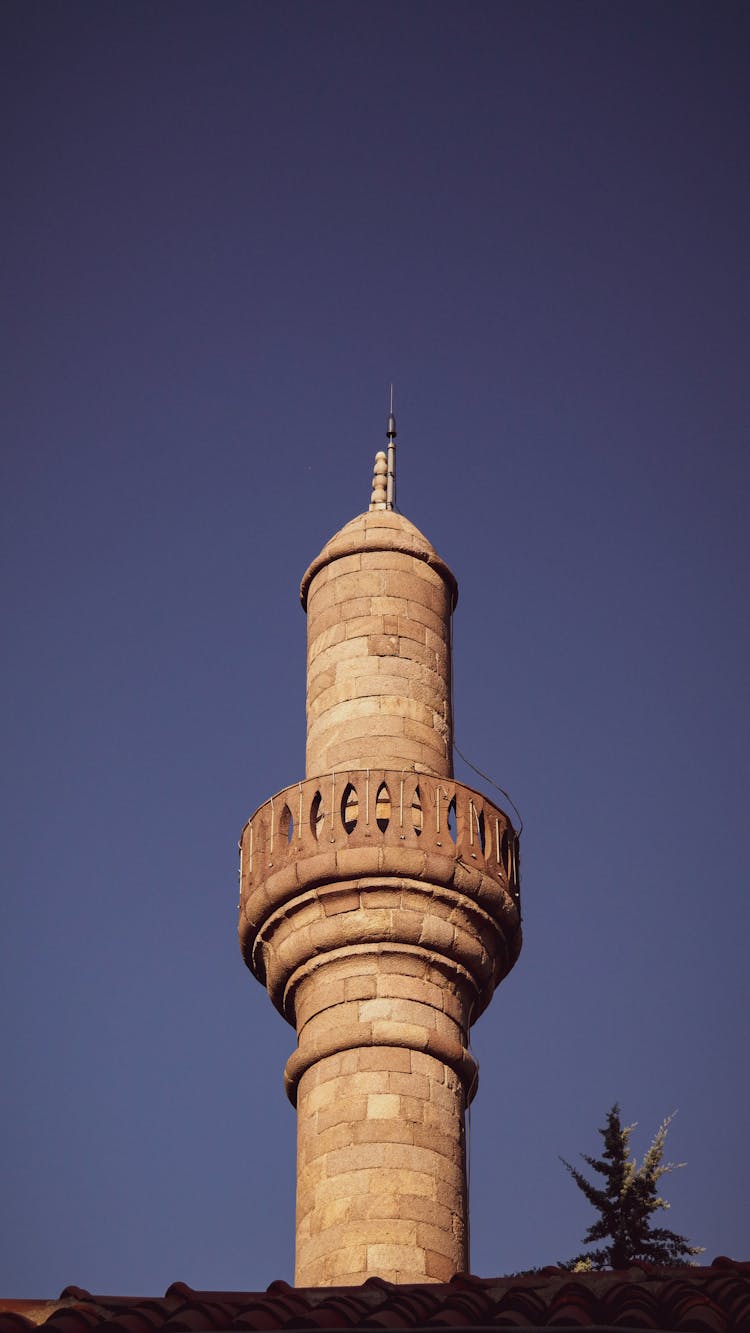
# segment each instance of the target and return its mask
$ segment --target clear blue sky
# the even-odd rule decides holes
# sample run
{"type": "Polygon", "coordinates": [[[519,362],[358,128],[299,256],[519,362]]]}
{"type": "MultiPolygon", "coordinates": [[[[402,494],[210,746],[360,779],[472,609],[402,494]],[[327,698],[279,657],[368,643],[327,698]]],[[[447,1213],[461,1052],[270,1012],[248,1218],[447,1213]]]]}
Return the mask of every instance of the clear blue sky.
{"type": "Polygon", "coordinates": [[[716,1253],[748,1258],[748,437],[750,8],[725,2],[271,3],[11,0],[2,7],[2,552],[3,658],[2,1014],[0,1293],[48,1296],[73,1282],[97,1291],[159,1294],[173,1279],[204,1287],[259,1288],[293,1273],[294,1117],[281,1083],[294,1036],[241,963],[236,941],[236,837],[251,810],[304,771],[304,620],[297,581],[329,535],[367,505],[373,453],[383,443],[388,381],[396,380],[401,508],[429,537],[458,575],[455,702],[457,744],[512,794],[523,814],[525,952],[473,1033],[482,1079],[472,1116],[472,1271],[487,1277],[571,1256],[590,1210],[557,1160],[599,1148],[596,1128],[617,1098],[641,1152],[664,1115],[679,1107],[668,1147],[689,1166],[668,1180],[669,1224],[716,1253]]]}

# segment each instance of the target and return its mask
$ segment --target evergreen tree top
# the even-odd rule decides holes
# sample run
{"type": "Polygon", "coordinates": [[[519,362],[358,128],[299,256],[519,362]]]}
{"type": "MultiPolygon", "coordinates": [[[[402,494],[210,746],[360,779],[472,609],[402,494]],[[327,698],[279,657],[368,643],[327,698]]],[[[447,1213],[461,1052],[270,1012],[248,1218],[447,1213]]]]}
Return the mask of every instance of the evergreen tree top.
{"type": "Polygon", "coordinates": [[[583,1239],[585,1246],[609,1239],[609,1244],[582,1253],[570,1262],[570,1267],[624,1269],[641,1259],[665,1266],[688,1263],[691,1256],[702,1253],[702,1247],[691,1246],[685,1237],[664,1227],[651,1227],[653,1213],[671,1206],[657,1191],[662,1176],[686,1164],[679,1162],[663,1162],[666,1135],[675,1113],[662,1122],[639,1166],[630,1149],[630,1138],[636,1124],[622,1126],[619,1106],[616,1102],[608,1113],[606,1123],[599,1131],[604,1141],[601,1159],[582,1153],[582,1158],[603,1180],[601,1186],[593,1183],[562,1157],[563,1164],[599,1216],[589,1227],[583,1239]]]}

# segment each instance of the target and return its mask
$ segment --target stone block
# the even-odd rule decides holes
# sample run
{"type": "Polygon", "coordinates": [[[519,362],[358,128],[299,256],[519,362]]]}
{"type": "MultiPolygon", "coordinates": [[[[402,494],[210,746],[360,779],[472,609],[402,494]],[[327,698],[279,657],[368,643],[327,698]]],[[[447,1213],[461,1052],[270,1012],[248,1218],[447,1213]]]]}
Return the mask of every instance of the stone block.
{"type": "Polygon", "coordinates": [[[303,1139],[298,1140],[298,1166],[303,1169],[317,1159],[321,1159],[325,1162],[329,1153],[335,1149],[346,1148],[352,1145],[354,1141],[354,1125],[349,1122],[343,1122],[329,1128],[323,1132],[313,1134],[303,1139]]]}
{"type": "Polygon", "coordinates": [[[351,1221],[347,1227],[347,1243],[358,1245],[362,1243],[369,1244],[381,1242],[385,1240],[389,1243],[412,1247],[416,1245],[417,1230],[421,1224],[408,1218],[399,1218],[397,1215],[389,1219],[369,1218],[351,1221]]]}
{"type": "Polygon", "coordinates": [[[307,1281],[303,1283],[297,1278],[297,1285],[321,1285],[326,1282],[340,1284],[342,1280],[342,1275],[348,1272],[359,1273],[366,1271],[366,1248],[362,1246],[356,1247],[343,1244],[341,1249],[333,1251],[326,1255],[321,1264],[321,1277],[314,1281],[307,1281]]]}
{"type": "MultiPolygon", "coordinates": [[[[454,1136],[458,1142],[463,1131],[463,1098],[457,1099],[455,1108],[440,1106],[429,1098],[422,1102],[423,1110],[423,1123],[454,1136]]],[[[325,1113],[319,1112],[319,1117],[325,1113]]]]}
{"type": "Polygon", "coordinates": [[[367,975],[347,977],[343,983],[345,995],[346,999],[350,1000],[368,998],[376,995],[376,989],[377,981],[375,976],[367,975]]]}
{"type": "Polygon", "coordinates": [[[444,954],[449,957],[453,956],[455,933],[454,928],[432,912],[422,923],[419,935],[419,943],[444,954]]]}
{"type": "Polygon", "coordinates": [[[369,614],[384,616],[389,615],[400,617],[408,617],[409,606],[408,601],[404,598],[390,595],[380,594],[371,598],[368,610],[369,614]]]}
{"type": "Polygon", "coordinates": [[[334,611],[330,621],[326,626],[316,625],[316,632],[314,638],[310,638],[308,642],[308,685],[311,667],[320,654],[340,643],[346,636],[346,628],[334,611]]]}
{"type": "Polygon", "coordinates": [[[363,733],[373,730],[378,709],[377,701],[369,699],[358,699],[351,695],[347,699],[343,699],[339,702],[347,705],[343,713],[328,713],[328,708],[339,708],[338,704],[319,703],[316,695],[316,706],[312,711],[308,707],[308,725],[307,742],[308,750],[318,744],[321,737],[327,735],[333,725],[340,721],[350,721],[358,717],[370,719],[363,726],[363,733]]]}
{"type": "Polygon", "coordinates": [[[324,892],[320,890],[320,899],[325,915],[330,917],[342,913],[358,910],[360,906],[360,894],[354,891],[340,892],[324,892]]]}
{"type": "Polygon", "coordinates": [[[373,1168],[378,1170],[386,1163],[386,1145],[382,1143],[371,1143],[369,1144],[359,1144],[354,1147],[338,1149],[329,1154],[326,1160],[326,1172],[329,1177],[354,1171],[373,1168]]]}
{"type": "Polygon", "coordinates": [[[315,1161],[306,1163],[301,1169],[299,1175],[300,1184],[304,1190],[308,1190],[314,1192],[325,1178],[325,1159],[319,1159],[315,1161]]]}
{"type": "Polygon", "coordinates": [[[348,636],[326,650],[325,659],[328,664],[335,665],[339,667],[345,666],[354,659],[366,658],[372,655],[369,645],[372,639],[379,636],[371,634],[348,636]]]}
{"type": "Polygon", "coordinates": [[[313,1133],[322,1132],[341,1124],[348,1124],[364,1119],[367,1114],[367,1098],[363,1095],[351,1094],[345,1098],[338,1098],[325,1108],[318,1110],[314,1118],[313,1133]]]}
{"type": "MultiPolygon", "coordinates": [[[[360,1268],[356,1270],[346,1270],[337,1274],[335,1278],[335,1285],[339,1287],[345,1287],[359,1285],[366,1279],[367,1275],[366,1269],[360,1268]]],[[[312,1281],[302,1281],[297,1277],[297,1286],[318,1286],[323,1285],[322,1280],[312,1281]]],[[[432,1281],[432,1279],[424,1279],[427,1281],[432,1281]]],[[[330,1284],[333,1285],[333,1279],[330,1284]]]]}
{"type": "Polygon", "coordinates": [[[348,608],[341,607],[342,615],[341,621],[346,639],[359,638],[366,638],[374,634],[381,634],[385,632],[383,615],[370,614],[353,616],[347,614],[348,608]]]}
{"type": "Polygon", "coordinates": [[[398,551],[375,550],[364,553],[364,567],[369,569],[405,571],[411,573],[415,572],[415,567],[421,567],[423,563],[417,560],[411,555],[398,551]]]}
{"type": "MultiPolygon", "coordinates": [[[[392,972],[377,976],[377,997],[400,998],[406,1000],[416,1000],[442,1011],[444,1004],[443,988],[422,976],[405,975],[392,972]]],[[[425,904],[423,897],[421,905],[423,910],[425,904]]]]}
{"type": "MultiPolygon", "coordinates": [[[[436,695],[442,698],[446,693],[443,682],[433,669],[423,664],[408,660],[397,654],[384,655],[368,655],[367,662],[368,670],[399,679],[398,694],[399,699],[408,699],[413,697],[414,689],[418,686],[433,688],[436,695]]],[[[362,662],[352,668],[354,676],[362,673],[362,662]]],[[[388,636],[371,636],[384,638],[388,636]]]]}
{"type": "Polygon", "coordinates": [[[331,584],[335,603],[349,603],[365,598],[375,597],[388,592],[386,574],[380,571],[370,570],[361,570],[357,572],[347,573],[335,578],[331,584]]]}
{"type": "Polygon", "coordinates": [[[385,1019],[400,1023],[416,1025],[426,1028],[436,1027],[437,1014],[433,1008],[418,1001],[400,998],[379,997],[374,999],[361,1001],[359,1007],[359,1015],[362,1022],[371,1022],[377,1019],[385,1019]]]}
{"type": "MultiPolygon", "coordinates": [[[[384,1083],[383,1072],[376,1069],[360,1067],[350,1078],[349,1087],[346,1091],[342,1090],[341,1096],[349,1093],[369,1095],[387,1090],[384,1083]]],[[[361,1058],[365,1050],[372,1049],[363,1047],[357,1049],[357,1063],[361,1065],[361,1058]]]]}
{"type": "Polygon", "coordinates": [[[311,1015],[331,1006],[341,1004],[346,998],[345,980],[331,977],[326,970],[311,974],[303,979],[298,986],[295,997],[295,1009],[300,1027],[311,1015]]]}
{"type": "Polygon", "coordinates": [[[375,1093],[369,1095],[367,1099],[367,1119],[392,1119],[399,1116],[400,1110],[400,1098],[392,1094],[375,1093]]]}
{"type": "Polygon", "coordinates": [[[429,1028],[423,1024],[408,1023],[389,1019],[379,1019],[371,1023],[372,1038],[375,1043],[390,1044],[401,1044],[417,1050],[423,1049],[427,1046],[429,1038],[429,1028]]]}
{"type": "Polygon", "coordinates": [[[398,1212],[417,1221],[422,1221],[438,1227],[447,1232],[454,1229],[456,1214],[450,1209],[432,1199],[428,1199],[414,1195],[398,1195],[398,1212]]]}
{"type": "Polygon", "coordinates": [[[312,587],[308,596],[307,609],[308,616],[312,621],[322,612],[334,605],[334,586],[329,582],[318,580],[312,587]]]}
{"type": "Polygon", "coordinates": [[[450,680],[453,666],[453,648],[451,642],[450,634],[446,634],[443,629],[436,631],[429,625],[424,625],[424,645],[428,652],[433,652],[437,660],[437,670],[450,680]]]}
{"type": "MultiPolygon", "coordinates": [[[[427,630],[426,626],[405,616],[406,615],[396,616],[397,632],[401,641],[427,646],[427,630]]],[[[440,636],[441,641],[445,641],[444,636],[440,636]]]]}
{"type": "Polygon", "coordinates": [[[395,887],[379,889],[364,885],[362,889],[362,901],[364,909],[368,911],[379,908],[390,909],[401,904],[401,891],[395,887]]]}
{"type": "Polygon", "coordinates": [[[305,1264],[315,1264],[324,1259],[326,1255],[335,1252],[339,1252],[346,1247],[346,1222],[338,1222],[337,1226],[330,1226],[315,1236],[311,1236],[305,1245],[305,1264]]]}
{"type": "Polygon", "coordinates": [[[334,581],[344,574],[355,574],[362,569],[365,559],[364,553],[356,552],[351,554],[338,556],[335,560],[321,569],[316,575],[311,586],[315,586],[319,581],[323,582],[327,580],[334,581]]]}
{"type": "MultiPolygon", "coordinates": [[[[359,1219],[376,1218],[387,1220],[400,1216],[399,1203],[399,1195],[395,1191],[381,1194],[360,1194],[346,1202],[350,1217],[359,1219]]],[[[418,1207],[404,1215],[419,1221],[422,1217],[421,1208],[427,1214],[435,1205],[429,1200],[422,1199],[417,1196],[410,1196],[418,1203],[418,1207]]]]}
{"type": "Polygon", "coordinates": [[[457,1103],[458,1089],[452,1089],[436,1081],[431,1083],[430,1092],[430,1101],[438,1107],[453,1113],[457,1103]]]}
{"type": "Polygon", "coordinates": [[[456,1272],[466,1272],[466,1257],[462,1254],[455,1260],[433,1251],[425,1251],[425,1277],[436,1282],[445,1283],[449,1282],[456,1272]]]}
{"type": "Polygon", "coordinates": [[[315,700],[328,689],[335,687],[336,683],[336,675],[334,667],[327,664],[322,655],[314,665],[310,680],[307,699],[308,712],[314,699],[315,700]]]}
{"type": "Polygon", "coordinates": [[[441,997],[442,1007],[446,1015],[462,1026],[468,1026],[467,1019],[468,1002],[474,997],[458,993],[447,986],[442,990],[441,997]]]}
{"type": "Polygon", "coordinates": [[[366,642],[368,655],[386,657],[399,657],[400,645],[398,636],[394,635],[387,635],[380,633],[368,635],[366,642]]]}
{"type": "Polygon", "coordinates": [[[360,1144],[365,1143],[392,1143],[409,1145],[413,1143],[412,1125],[408,1122],[395,1118],[393,1119],[369,1120],[352,1125],[352,1142],[360,1144]]]}
{"type": "Polygon", "coordinates": [[[316,1186],[315,1193],[315,1209],[334,1199],[355,1198],[368,1192],[372,1178],[375,1173],[367,1169],[361,1169],[348,1172],[342,1172],[325,1176],[316,1186]]]}
{"type": "MultiPolygon", "coordinates": [[[[401,613],[414,622],[424,625],[426,630],[431,630],[438,638],[445,639],[444,621],[430,608],[417,601],[409,600],[401,613]]],[[[379,602],[383,600],[379,598],[379,602]]]]}
{"type": "Polygon", "coordinates": [[[387,1075],[387,1091],[398,1092],[392,1085],[392,1078],[398,1074],[410,1079],[411,1052],[407,1049],[396,1047],[378,1046],[359,1049],[359,1066],[362,1071],[376,1071],[387,1075]]]}
{"type": "Polygon", "coordinates": [[[308,617],[308,653],[311,644],[319,634],[323,633],[332,626],[340,624],[342,620],[340,613],[336,605],[332,603],[326,608],[320,609],[312,618],[308,617]]]}
{"type": "Polygon", "coordinates": [[[300,1105],[300,1101],[298,1097],[298,1114],[302,1115],[303,1111],[308,1115],[319,1111],[331,1105],[337,1098],[338,1093],[333,1080],[329,1081],[311,1089],[305,1096],[303,1109],[300,1105]]]}
{"type": "MultiPolygon", "coordinates": [[[[429,1081],[424,1075],[400,1070],[389,1072],[387,1079],[387,1090],[402,1097],[412,1098],[421,1102],[428,1102],[430,1086],[429,1081]]],[[[402,1052],[408,1059],[409,1066],[415,1053],[407,1049],[402,1052]]]]}
{"type": "MultiPolygon", "coordinates": [[[[375,981],[378,974],[379,955],[377,950],[354,952],[348,955],[340,955],[334,959],[330,959],[326,965],[326,969],[332,976],[345,981],[352,979],[367,978],[375,981]]],[[[361,893],[367,885],[363,880],[348,881],[352,888],[356,888],[361,893]]]]}
{"type": "MultiPolygon", "coordinates": [[[[447,1160],[460,1166],[463,1162],[463,1141],[458,1141],[455,1135],[442,1132],[435,1126],[418,1123],[413,1123],[413,1142],[422,1147],[428,1148],[447,1160]]],[[[454,1121],[449,1117],[445,1117],[442,1123],[445,1129],[454,1129],[454,1121]]]]}
{"type": "Polygon", "coordinates": [[[421,1171],[402,1166],[397,1170],[370,1173],[368,1188],[369,1193],[374,1195],[395,1190],[404,1197],[411,1195],[428,1200],[435,1200],[437,1193],[437,1181],[431,1171],[421,1171]]]}
{"type": "Polygon", "coordinates": [[[355,692],[358,696],[373,695],[395,695],[399,697],[403,696],[403,678],[393,673],[380,672],[375,668],[368,669],[364,661],[359,671],[354,677],[355,692]]]}
{"type": "Polygon", "coordinates": [[[461,1025],[442,1011],[436,1012],[436,1019],[435,1024],[438,1035],[442,1036],[449,1040],[462,1042],[463,1032],[461,1025]]]}
{"type": "MultiPolygon", "coordinates": [[[[422,1126],[424,1122],[426,1103],[424,1099],[416,1096],[401,1096],[399,1100],[400,1102],[400,1114],[404,1120],[416,1125],[422,1126]]],[[[418,1142],[423,1146],[425,1145],[425,1139],[415,1137],[413,1141],[418,1142]]]]}
{"type": "Polygon", "coordinates": [[[374,597],[367,595],[361,595],[344,602],[337,602],[342,620],[346,623],[360,617],[365,617],[377,614],[373,606],[374,597]]]}
{"type": "Polygon", "coordinates": [[[434,584],[427,578],[421,577],[421,567],[418,573],[411,570],[406,562],[401,562],[384,573],[384,590],[390,595],[416,600],[429,607],[437,614],[442,614],[447,606],[448,599],[446,590],[442,583],[434,584]]]}
{"type": "Polygon", "coordinates": [[[379,958],[379,972],[383,974],[396,974],[406,976],[421,977],[425,975],[427,964],[425,958],[418,953],[404,950],[403,952],[385,953],[379,958]]]}
{"type": "Polygon", "coordinates": [[[353,1202],[349,1197],[332,1200],[320,1206],[315,1215],[316,1234],[341,1225],[349,1220],[353,1214],[352,1206],[353,1202]]]}
{"type": "Polygon", "coordinates": [[[328,1007],[323,1007],[317,1012],[311,1013],[300,1033],[305,1042],[323,1040],[326,1035],[334,1030],[342,1037],[345,1033],[350,1037],[357,1034],[359,1019],[358,1009],[361,1001],[342,1002],[328,1007]]]}
{"type": "MultiPolygon", "coordinates": [[[[404,731],[404,723],[401,717],[381,712],[380,701],[371,698],[368,702],[369,706],[363,716],[359,709],[353,717],[349,700],[326,709],[320,716],[320,729],[309,733],[315,742],[325,735],[328,743],[336,744],[357,739],[361,745],[372,745],[370,734],[374,728],[378,733],[378,741],[393,737],[400,737],[404,731]]],[[[363,807],[359,813],[362,818],[365,812],[363,807]]],[[[371,817],[374,822],[374,810],[371,810],[371,817]]],[[[364,801],[364,790],[362,796],[364,801]]]]}
{"type": "MultiPolygon", "coordinates": [[[[410,718],[405,718],[403,728],[405,737],[414,740],[423,746],[426,752],[437,748],[441,753],[446,751],[449,737],[447,724],[442,717],[440,711],[435,708],[430,726],[410,718]]],[[[429,705],[436,702],[431,691],[420,688],[415,689],[414,697],[418,700],[429,705]]]]}
{"type": "Polygon", "coordinates": [[[440,680],[443,692],[447,694],[450,680],[450,674],[448,668],[448,651],[446,646],[444,654],[439,654],[435,649],[417,641],[413,638],[400,637],[398,650],[400,658],[407,664],[407,671],[413,671],[416,664],[430,671],[440,680]]]}
{"type": "Polygon", "coordinates": [[[456,1237],[451,1227],[444,1229],[428,1222],[419,1222],[416,1229],[418,1246],[450,1259],[455,1259],[456,1251],[456,1237]]]}
{"type": "Polygon", "coordinates": [[[414,1247],[394,1244],[372,1244],[367,1247],[367,1272],[376,1275],[382,1275],[386,1272],[404,1270],[422,1275],[426,1272],[425,1259],[414,1247]]]}

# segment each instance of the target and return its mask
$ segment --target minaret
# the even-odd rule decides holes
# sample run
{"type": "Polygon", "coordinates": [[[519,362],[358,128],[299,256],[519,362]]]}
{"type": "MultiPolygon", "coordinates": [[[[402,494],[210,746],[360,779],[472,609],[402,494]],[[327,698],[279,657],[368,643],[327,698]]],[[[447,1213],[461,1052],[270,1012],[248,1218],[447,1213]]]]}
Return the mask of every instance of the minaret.
{"type": "Polygon", "coordinates": [[[478,1069],[468,1047],[468,1031],[518,957],[521,943],[516,835],[507,816],[484,796],[452,779],[451,618],[458,591],[453,574],[419,530],[394,509],[396,428],[391,398],[387,451],[376,456],[370,508],[334,535],[303,576],[300,596],[308,617],[306,777],[273,797],[250,817],[241,837],[240,939],[246,963],[297,1032],[298,1044],[285,1069],[285,1087],[298,1117],[296,1279],[298,1286],[349,1285],[377,1275],[395,1282],[439,1282],[469,1268],[464,1113],[476,1090],[478,1069]]]}

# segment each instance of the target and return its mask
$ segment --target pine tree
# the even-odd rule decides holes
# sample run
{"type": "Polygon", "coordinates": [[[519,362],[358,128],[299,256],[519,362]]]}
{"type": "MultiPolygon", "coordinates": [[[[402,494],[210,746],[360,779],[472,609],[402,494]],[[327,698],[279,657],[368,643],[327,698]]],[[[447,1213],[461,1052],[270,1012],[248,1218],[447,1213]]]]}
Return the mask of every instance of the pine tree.
{"type": "Polygon", "coordinates": [[[665,1139],[673,1116],[668,1117],[659,1128],[640,1165],[630,1155],[630,1137],[635,1125],[621,1125],[619,1104],[615,1104],[608,1113],[606,1124],[599,1132],[605,1142],[601,1159],[582,1154],[583,1160],[605,1179],[603,1186],[599,1188],[563,1158],[562,1162],[600,1217],[588,1228],[583,1240],[586,1245],[609,1239],[610,1243],[588,1252],[584,1252],[571,1262],[570,1267],[624,1269],[639,1259],[665,1266],[687,1264],[690,1256],[702,1253],[701,1247],[691,1246],[685,1237],[663,1227],[651,1227],[651,1217],[656,1211],[670,1208],[669,1203],[658,1194],[658,1184],[663,1175],[686,1164],[663,1162],[665,1139]]]}

